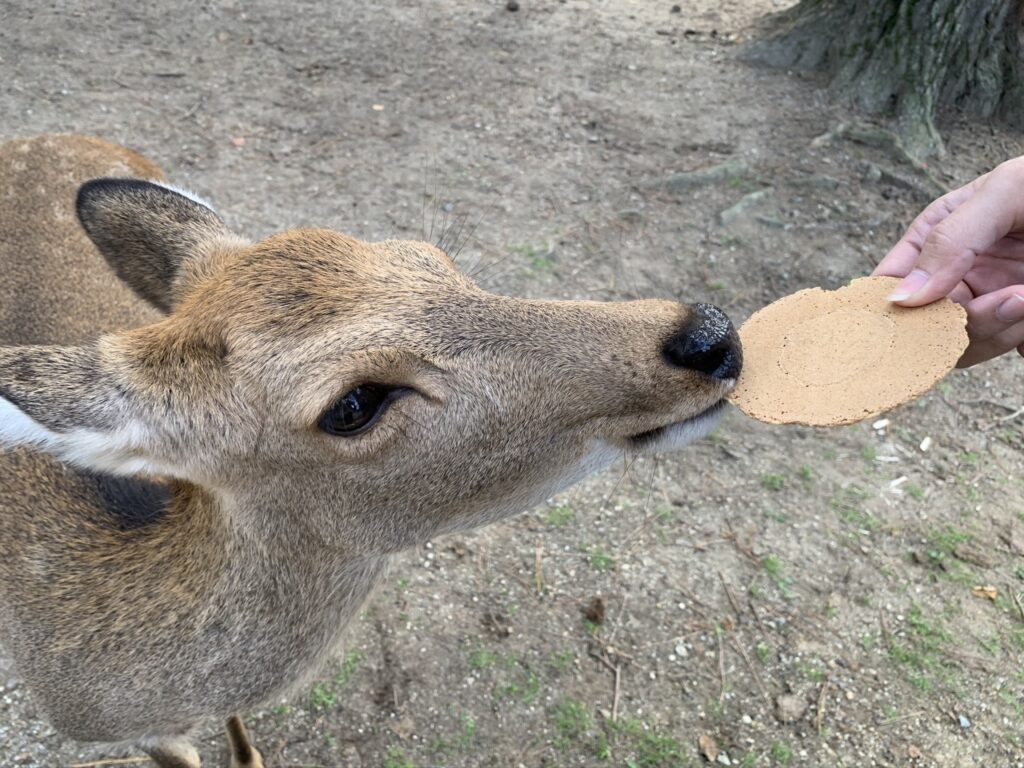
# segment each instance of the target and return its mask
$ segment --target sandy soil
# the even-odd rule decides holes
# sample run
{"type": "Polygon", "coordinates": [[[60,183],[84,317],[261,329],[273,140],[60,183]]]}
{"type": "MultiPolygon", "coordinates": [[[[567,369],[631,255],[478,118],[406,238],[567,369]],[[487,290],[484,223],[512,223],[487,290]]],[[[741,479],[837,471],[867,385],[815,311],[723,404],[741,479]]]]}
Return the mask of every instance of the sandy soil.
{"type": "MultiPolygon", "coordinates": [[[[1024,549],[1020,361],[1010,358],[949,376],[937,389],[879,422],[832,430],[760,425],[733,413],[712,437],[676,455],[621,466],[506,524],[409,551],[353,629],[348,652],[304,695],[248,718],[270,766],[637,766],[842,766],[1024,766],[1024,549]],[[994,586],[995,600],[971,594],[975,586],[994,586]]],[[[487,288],[521,295],[614,299],[655,296],[714,301],[739,321],[772,299],[810,285],[832,288],[869,271],[935,187],[876,141],[824,134],[859,117],[827,103],[814,81],[747,67],[736,56],[753,23],[773,2],[664,2],[523,0],[515,13],[502,2],[61,2],[7,1],[0,9],[0,137],[64,130],[97,134],[135,147],[214,202],[234,227],[254,237],[297,224],[327,225],[364,238],[433,236],[465,218],[471,236],[458,261],[487,288]],[[724,164],[726,169],[696,178],[679,175],[724,164]]],[[[0,675],[0,764],[43,767],[113,759],[133,752],[67,742],[40,720],[13,670],[0,675]]],[[[941,122],[950,153],[929,168],[935,180],[952,187],[1024,149],[1020,136],[949,115],[941,122]]],[[[218,723],[198,734],[208,765],[227,765],[218,723]]]]}

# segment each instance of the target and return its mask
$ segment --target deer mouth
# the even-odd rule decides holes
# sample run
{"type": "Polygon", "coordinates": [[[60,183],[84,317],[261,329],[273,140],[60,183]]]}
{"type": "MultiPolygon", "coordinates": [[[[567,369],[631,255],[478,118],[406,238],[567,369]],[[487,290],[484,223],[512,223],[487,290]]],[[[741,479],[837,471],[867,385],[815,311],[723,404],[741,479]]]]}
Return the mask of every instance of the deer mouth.
{"type": "Polygon", "coordinates": [[[667,450],[680,446],[706,435],[715,425],[724,411],[726,403],[724,397],[708,408],[691,417],[664,425],[639,433],[627,439],[631,449],[647,452],[667,450]]]}

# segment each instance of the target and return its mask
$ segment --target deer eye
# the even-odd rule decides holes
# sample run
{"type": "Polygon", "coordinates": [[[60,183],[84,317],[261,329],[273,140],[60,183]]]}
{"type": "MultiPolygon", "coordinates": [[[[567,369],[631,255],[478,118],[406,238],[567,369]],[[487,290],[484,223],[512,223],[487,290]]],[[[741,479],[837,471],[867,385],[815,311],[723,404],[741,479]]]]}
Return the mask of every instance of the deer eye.
{"type": "Polygon", "coordinates": [[[364,384],[354,388],[343,395],[323,413],[318,423],[318,428],[327,434],[347,437],[357,435],[369,429],[386,409],[387,405],[399,390],[379,384],[364,384]]]}

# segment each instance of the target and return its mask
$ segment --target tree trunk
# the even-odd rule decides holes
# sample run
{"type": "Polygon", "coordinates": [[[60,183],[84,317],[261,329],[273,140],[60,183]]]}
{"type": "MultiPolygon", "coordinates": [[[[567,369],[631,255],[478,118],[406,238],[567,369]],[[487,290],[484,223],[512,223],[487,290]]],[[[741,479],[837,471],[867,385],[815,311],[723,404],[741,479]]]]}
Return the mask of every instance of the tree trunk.
{"type": "Polygon", "coordinates": [[[822,70],[828,75],[831,94],[871,113],[889,116],[907,151],[919,158],[942,153],[942,141],[933,123],[937,109],[950,106],[984,118],[999,118],[1024,128],[1024,67],[1021,38],[1022,0],[802,0],[796,6],[770,18],[770,35],[751,44],[744,54],[748,60],[791,69],[822,70]]]}

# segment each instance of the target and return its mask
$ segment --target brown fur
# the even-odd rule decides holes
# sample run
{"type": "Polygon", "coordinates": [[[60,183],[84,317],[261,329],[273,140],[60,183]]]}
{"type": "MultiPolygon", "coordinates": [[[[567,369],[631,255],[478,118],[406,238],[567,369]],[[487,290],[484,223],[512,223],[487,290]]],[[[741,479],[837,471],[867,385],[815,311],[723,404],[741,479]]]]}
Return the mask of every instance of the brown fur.
{"type": "MultiPolygon", "coordinates": [[[[664,301],[617,303],[523,301],[479,291],[436,247],[416,242],[365,243],[327,230],[295,230],[250,245],[234,236],[209,209],[158,188],[83,188],[78,210],[92,243],[74,218],[75,193],[80,183],[97,176],[158,177],[157,169],[129,151],[90,138],[50,136],[0,146],[0,258],[6,276],[0,291],[0,339],[12,347],[0,348],[0,394],[8,405],[7,444],[29,443],[0,454],[0,634],[37,699],[58,728],[80,740],[137,740],[162,766],[198,764],[183,734],[198,721],[260,705],[301,679],[328,655],[393,553],[447,531],[470,528],[518,512],[627,452],[671,447],[676,432],[656,432],[718,403],[732,383],[668,364],[664,345],[695,323],[687,307],[664,301]],[[365,435],[338,438],[317,430],[318,417],[341,395],[367,381],[410,388],[365,435]],[[139,297],[171,312],[162,316],[139,297]]],[[[259,766],[239,720],[229,728],[237,764],[259,766]]],[[[726,344],[735,344],[732,329],[717,329],[726,344]]]]}

